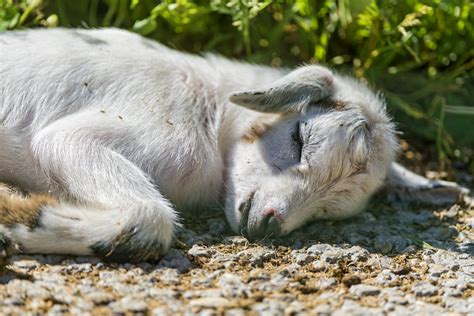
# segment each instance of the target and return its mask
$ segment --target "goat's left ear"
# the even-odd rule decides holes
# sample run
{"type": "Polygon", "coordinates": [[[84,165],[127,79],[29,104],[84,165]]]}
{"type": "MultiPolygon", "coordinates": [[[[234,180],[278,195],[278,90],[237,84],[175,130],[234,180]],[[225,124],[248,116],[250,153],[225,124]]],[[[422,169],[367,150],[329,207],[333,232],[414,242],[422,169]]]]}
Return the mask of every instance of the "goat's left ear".
{"type": "Polygon", "coordinates": [[[414,173],[396,163],[392,163],[388,173],[385,188],[388,194],[389,200],[394,200],[410,202],[418,202],[426,204],[440,205],[445,204],[452,204],[458,202],[464,202],[465,199],[469,200],[469,190],[453,182],[437,180],[430,180],[414,173]]]}
{"type": "Polygon", "coordinates": [[[327,97],[332,94],[334,77],[330,70],[321,66],[312,65],[300,68],[292,72],[278,80],[271,85],[258,90],[245,91],[232,93],[229,97],[229,100],[234,103],[253,110],[261,112],[274,113],[294,112],[306,110],[309,104],[317,102],[327,97]]]}

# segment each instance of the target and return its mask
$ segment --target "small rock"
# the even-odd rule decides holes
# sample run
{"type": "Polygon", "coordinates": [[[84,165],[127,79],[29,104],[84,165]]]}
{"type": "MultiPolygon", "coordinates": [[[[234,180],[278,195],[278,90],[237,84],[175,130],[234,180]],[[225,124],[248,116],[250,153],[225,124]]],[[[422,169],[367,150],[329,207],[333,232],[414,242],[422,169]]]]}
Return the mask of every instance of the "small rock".
{"type": "Polygon", "coordinates": [[[380,290],[378,287],[370,285],[362,284],[359,284],[355,285],[350,288],[350,292],[360,297],[367,296],[372,296],[380,294],[380,290]]]}
{"type": "Polygon", "coordinates": [[[404,305],[408,304],[408,300],[403,296],[389,296],[388,299],[388,301],[394,304],[399,305],[404,305]]]}
{"type": "Polygon", "coordinates": [[[343,251],[347,254],[351,261],[353,261],[357,262],[365,260],[369,255],[369,251],[366,249],[359,246],[353,246],[343,251]]]}
{"type": "Polygon", "coordinates": [[[358,233],[350,233],[347,238],[350,244],[356,244],[361,245],[359,244],[367,245],[370,243],[370,239],[358,233]]]}
{"type": "Polygon", "coordinates": [[[13,261],[12,265],[16,268],[29,271],[37,268],[41,265],[40,264],[38,261],[34,260],[22,260],[18,261],[13,261]]]}
{"type": "Polygon", "coordinates": [[[220,297],[211,297],[209,298],[205,297],[207,298],[202,298],[191,300],[189,303],[190,307],[191,306],[210,307],[211,308],[225,307],[229,305],[230,301],[228,299],[220,297]]]}
{"type": "Polygon", "coordinates": [[[337,280],[334,278],[324,278],[320,280],[319,281],[319,288],[323,290],[326,290],[336,286],[337,284],[337,280]]]}
{"type": "Polygon", "coordinates": [[[148,309],[146,302],[142,300],[138,300],[133,298],[127,297],[125,297],[119,301],[109,304],[109,306],[113,311],[115,313],[124,313],[128,312],[137,313],[145,313],[148,309]]]}
{"type": "Polygon", "coordinates": [[[333,249],[321,255],[321,260],[323,260],[329,263],[335,263],[344,258],[347,256],[345,252],[341,249],[336,248],[334,247],[333,249]]]}
{"type": "Polygon", "coordinates": [[[195,258],[210,258],[214,253],[214,251],[204,246],[197,245],[193,245],[191,249],[188,250],[188,255],[189,255],[195,258]]]}
{"type": "Polygon", "coordinates": [[[412,286],[412,290],[416,296],[422,297],[427,296],[433,296],[438,294],[438,289],[436,286],[432,285],[428,282],[421,282],[412,286]]]}
{"type": "Polygon", "coordinates": [[[170,288],[157,288],[153,287],[149,289],[148,294],[150,297],[162,300],[166,300],[175,299],[179,297],[179,293],[174,290],[170,288]]]}
{"type": "Polygon", "coordinates": [[[452,218],[456,217],[458,213],[461,209],[461,206],[457,204],[454,204],[447,210],[441,213],[442,216],[448,218],[452,218]]]}
{"type": "Polygon", "coordinates": [[[223,243],[227,245],[242,246],[248,246],[249,244],[249,243],[248,239],[243,236],[229,236],[225,238],[224,237],[223,243]]]}
{"type": "Polygon", "coordinates": [[[450,297],[445,297],[444,296],[443,301],[446,307],[450,309],[455,311],[455,312],[467,315],[472,315],[472,311],[474,310],[474,298],[472,297],[466,299],[450,297]]]}
{"type": "Polygon", "coordinates": [[[350,287],[354,285],[359,284],[361,283],[361,279],[360,277],[356,275],[347,274],[341,279],[342,283],[348,287],[350,287]]]}
{"type": "Polygon", "coordinates": [[[296,263],[300,265],[305,265],[309,263],[314,260],[314,256],[312,254],[302,253],[301,253],[297,251],[293,251],[292,254],[292,256],[296,263]]]}
{"type": "Polygon", "coordinates": [[[274,299],[266,299],[261,303],[253,304],[251,307],[254,312],[258,315],[284,315],[284,311],[287,304],[288,303],[284,302],[274,299]]]}
{"type": "Polygon", "coordinates": [[[377,222],[377,218],[372,214],[368,212],[362,212],[358,217],[359,220],[364,223],[373,223],[377,222]]]}
{"type": "Polygon", "coordinates": [[[167,253],[162,259],[157,266],[158,268],[163,267],[169,268],[176,269],[181,273],[184,273],[188,271],[192,268],[192,264],[188,258],[184,255],[182,251],[175,249],[170,249],[167,253]]]}
{"type": "Polygon", "coordinates": [[[410,241],[407,239],[400,236],[393,236],[381,234],[375,238],[374,247],[383,254],[387,254],[391,252],[396,252],[400,253],[410,245],[410,241]]]}
{"type": "Polygon", "coordinates": [[[107,271],[103,271],[99,273],[99,276],[100,280],[105,280],[103,281],[109,280],[113,280],[117,279],[117,274],[115,272],[107,271]]]}
{"type": "Polygon", "coordinates": [[[387,254],[391,252],[393,247],[392,243],[388,237],[384,235],[378,235],[375,240],[374,243],[374,245],[375,249],[379,251],[383,254],[387,254]]]}
{"type": "Polygon", "coordinates": [[[342,305],[342,306],[332,313],[333,316],[359,315],[370,316],[380,315],[383,314],[382,309],[378,308],[373,308],[365,307],[361,305],[357,302],[350,300],[345,300],[342,305]]]}
{"type": "Polygon", "coordinates": [[[429,267],[429,273],[434,276],[436,277],[440,277],[443,273],[447,272],[448,270],[445,266],[438,264],[430,264],[429,267]]]}
{"type": "Polygon", "coordinates": [[[2,300],[0,300],[0,306],[18,305],[22,305],[25,303],[25,299],[24,297],[14,296],[16,297],[12,297],[2,300]]]}
{"type": "Polygon", "coordinates": [[[333,249],[334,248],[330,245],[326,244],[316,244],[311,246],[307,249],[307,253],[315,255],[320,255],[333,249]]]}
{"type": "Polygon", "coordinates": [[[408,265],[402,265],[400,266],[395,266],[391,268],[391,270],[394,274],[399,275],[405,275],[409,274],[412,270],[412,268],[408,265]]]}
{"type": "Polygon", "coordinates": [[[302,267],[298,264],[290,264],[280,271],[280,274],[284,276],[293,276],[297,274],[301,271],[302,267]]]}
{"type": "Polygon", "coordinates": [[[268,261],[277,257],[277,255],[276,251],[270,249],[264,248],[256,248],[258,249],[252,248],[254,249],[249,249],[242,251],[237,254],[238,257],[246,257],[247,259],[251,264],[251,265],[260,267],[263,266],[263,263],[268,261]]]}
{"type": "Polygon", "coordinates": [[[332,311],[331,305],[327,304],[320,304],[314,308],[311,314],[319,316],[327,316],[331,315],[331,309],[332,311]]]}
{"type": "Polygon", "coordinates": [[[312,272],[320,272],[325,271],[327,270],[329,266],[325,261],[321,260],[316,260],[318,261],[314,261],[309,267],[309,270],[312,272]]]}
{"type": "Polygon", "coordinates": [[[222,293],[224,297],[233,298],[242,297],[246,297],[250,294],[246,286],[242,283],[241,278],[237,275],[229,273],[224,273],[220,278],[218,283],[222,293]]]}
{"type": "Polygon", "coordinates": [[[384,269],[386,270],[382,270],[377,276],[375,280],[378,285],[389,286],[390,286],[397,282],[398,281],[398,277],[388,269],[384,269]]]}
{"type": "Polygon", "coordinates": [[[173,285],[178,284],[180,280],[179,277],[179,272],[175,269],[165,268],[163,268],[156,271],[159,271],[158,277],[162,282],[166,284],[173,285]]]}
{"type": "Polygon", "coordinates": [[[444,292],[443,296],[456,297],[461,297],[463,292],[460,290],[456,288],[444,288],[444,292]]]}
{"type": "Polygon", "coordinates": [[[395,310],[396,307],[395,304],[391,303],[388,303],[384,304],[382,308],[383,308],[384,311],[389,312],[395,310]]]}
{"type": "Polygon", "coordinates": [[[246,311],[245,313],[244,309],[238,308],[234,308],[226,310],[225,315],[228,316],[242,316],[246,315],[246,311]]]}
{"type": "Polygon", "coordinates": [[[264,282],[260,283],[257,287],[258,290],[262,291],[271,292],[280,291],[280,290],[288,288],[289,282],[290,284],[291,279],[278,273],[271,275],[270,280],[269,282],[264,282]]]}
{"type": "Polygon", "coordinates": [[[79,263],[77,264],[71,264],[66,266],[66,271],[71,272],[69,273],[82,272],[86,272],[84,273],[91,272],[92,270],[92,264],[90,263],[79,263]]]}
{"type": "Polygon", "coordinates": [[[431,227],[426,230],[422,233],[420,234],[420,238],[423,240],[430,240],[445,241],[458,233],[456,229],[452,227],[442,226],[434,226],[436,227],[431,227]]]}
{"type": "Polygon", "coordinates": [[[104,305],[110,303],[112,300],[113,302],[114,297],[111,293],[103,292],[94,292],[87,295],[87,298],[91,301],[96,305],[104,305]]]}

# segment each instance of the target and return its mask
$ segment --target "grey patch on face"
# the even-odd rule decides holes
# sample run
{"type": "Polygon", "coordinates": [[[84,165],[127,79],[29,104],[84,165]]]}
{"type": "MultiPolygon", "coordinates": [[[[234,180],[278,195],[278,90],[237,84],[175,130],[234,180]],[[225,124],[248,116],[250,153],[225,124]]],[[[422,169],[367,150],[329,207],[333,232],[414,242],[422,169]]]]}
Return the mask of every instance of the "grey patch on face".
{"type": "Polygon", "coordinates": [[[70,33],[72,34],[77,37],[78,37],[84,41],[89,44],[96,45],[104,45],[109,44],[104,40],[100,39],[87,34],[82,33],[78,31],[77,31],[70,33]]]}

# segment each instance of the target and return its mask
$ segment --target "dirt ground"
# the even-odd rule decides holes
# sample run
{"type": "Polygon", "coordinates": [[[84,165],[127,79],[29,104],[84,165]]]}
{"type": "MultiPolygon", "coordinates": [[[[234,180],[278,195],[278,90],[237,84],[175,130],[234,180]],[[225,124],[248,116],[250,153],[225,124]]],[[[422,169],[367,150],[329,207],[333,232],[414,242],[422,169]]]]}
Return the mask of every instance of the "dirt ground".
{"type": "MultiPolygon", "coordinates": [[[[185,218],[185,228],[180,231],[174,248],[159,262],[135,264],[108,264],[95,258],[51,256],[14,256],[10,264],[0,273],[0,315],[61,315],[65,314],[84,315],[138,314],[157,315],[429,315],[474,315],[474,207],[469,204],[438,208],[388,203],[382,198],[375,198],[366,211],[357,217],[338,222],[320,221],[309,225],[283,238],[269,238],[254,243],[231,232],[222,214],[206,214],[197,218],[185,218]]],[[[444,176],[432,172],[431,176],[444,176]]]]}

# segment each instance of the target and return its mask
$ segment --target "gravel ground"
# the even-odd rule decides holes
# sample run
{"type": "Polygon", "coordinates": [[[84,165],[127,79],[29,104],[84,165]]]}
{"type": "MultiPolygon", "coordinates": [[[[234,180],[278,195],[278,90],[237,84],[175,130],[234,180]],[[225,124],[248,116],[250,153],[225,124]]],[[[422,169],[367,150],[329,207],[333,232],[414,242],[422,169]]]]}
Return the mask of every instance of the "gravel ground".
{"type": "Polygon", "coordinates": [[[186,218],[186,226],[192,230],[183,229],[174,248],[159,262],[135,264],[107,264],[95,258],[47,256],[16,256],[0,275],[0,314],[103,314],[140,314],[163,315],[173,314],[234,315],[291,315],[295,314],[344,315],[407,315],[411,314],[454,315],[474,314],[474,207],[453,206],[445,209],[428,209],[399,206],[395,208],[380,201],[372,203],[368,211],[355,218],[339,222],[323,221],[312,224],[281,239],[270,238],[254,243],[231,233],[223,216],[209,214],[200,218],[186,218]]]}

